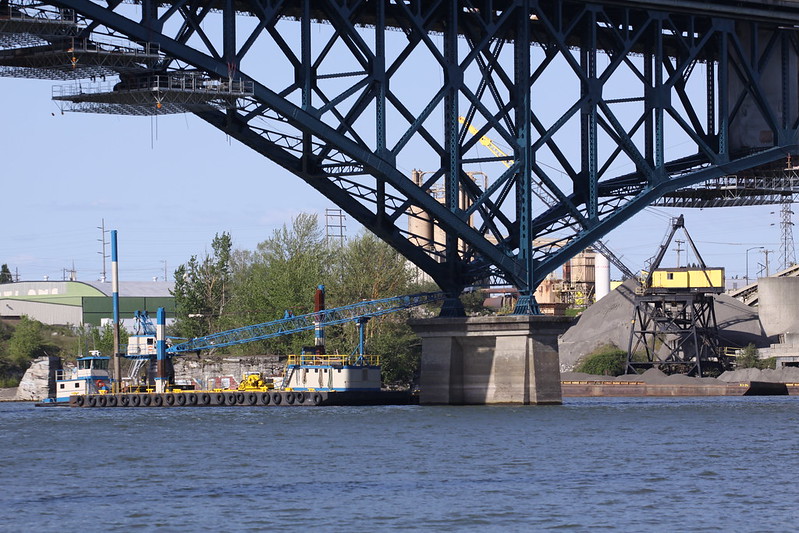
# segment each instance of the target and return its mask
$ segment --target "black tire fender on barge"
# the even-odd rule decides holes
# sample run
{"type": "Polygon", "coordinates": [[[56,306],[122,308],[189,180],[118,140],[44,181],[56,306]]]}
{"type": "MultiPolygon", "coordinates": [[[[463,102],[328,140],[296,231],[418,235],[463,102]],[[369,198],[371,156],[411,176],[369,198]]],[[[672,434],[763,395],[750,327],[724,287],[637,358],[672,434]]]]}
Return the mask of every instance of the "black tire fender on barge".
{"type": "Polygon", "coordinates": [[[187,401],[188,405],[197,405],[198,402],[198,398],[196,393],[189,393],[187,396],[187,401]]]}
{"type": "Polygon", "coordinates": [[[141,397],[137,394],[136,394],[132,396],[130,401],[132,406],[137,407],[141,405],[141,397]]]}
{"type": "Polygon", "coordinates": [[[278,392],[276,392],[272,394],[272,401],[274,405],[280,405],[282,400],[282,395],[278,392]]]}
{"type": "Polygon", "coordinates": [[[96,407],[97,405],[97,399],[95,396],[91,396],[91,394],[88,398],[87,403],[89,407],[96,407]]]}
{"type": "Polygon", "coordinates": [[[130,402],[130,397],[126,394],[124,394],[120,396],[120,398],[119,402],[122,407],[126,407],[129,406],[130,402]]]}
{"type": "Polygon", "coordinates": [[[159,407],[163,406],[164,400],[163,396],[159,394],[157,394],[153,396],[152,401],[153,406],[158,407],[159,407]]]}
{"type": "Polygon", "coordinates": [[[106,407],[107,405],[107,397],[104,395],[102,395],[97,398],[96,404],[100,406],[101,407],[106,407]]]}
{"type": "Polygon", "coordinates": [[[253,406],[257,405],[258,401],[258,396],[254,393],[250,393],[246,395],[246,400],[248,405],[253,406]]]}
{"type": "Polygon", "coordinates": [[[216,404],[219,405],[224,405],[225,403],[225,395],[222,393],[217,393],[215,396],[216,404]]]}
{"type": "Polygon", "coordinates": [[[182,393],[180,393],[176,395],[175,400],[176,404],[180,406],[182,406],[186,405],[187,401],[186,395],[182,393]]]}
{"type": "Polygon", "coordinates": [[[118,400],[116,396],[108,396],[107,401],[107,405],[110,407],[116,407],[118,403],[118,400]]]}
{"type": "Polygon", "coordinates": [[[170,393],[163,396],[164,400],[164,403],[169,406],[173,406],[175,403],[175,395],[171,393],[170,393]]]}
{"type": "Polygon", "coordinates": [[[226,393],[225,396],[225,404],[228,405],[236,405],[237,401],[237,395],[234,393],[226,393]]]}
{"type": "Polygon", "coordinates": [[[210,405],[211,398],[209,394],[207,393],[202,393],[199,398],[201,405],[205,406],[210,405]]]}
{"type": "Polygon", "coordinates": [[[263,405],[269,405],[271,400],[271,395],[267,392],[265,392],[260,394],[260,404],[263,405]]]}
{"type": "Polygon", "coordinates": [[[323,400],[322,396],[320,393],[316,392],[312,394],[311,399],[312,403],[317,406],[321,404],[323,400]]]}
{"type": "Polygon", "coordinates": [[[142,402],[141,402],[143,406],[148,407],[151,405],[152,401],[152,397],[148,394],[147,394],[142,397],[142,402]]]}
{"type": "Polygon", "coordinates": [[[289,392],[285,394],[286,403],[289,405],[293,405],[295,400],[295,395],[293,392],[289,392]]]}
{"type": "Polygon", "coordinates": [[[304,403],[306,398],[304,392],[297,392],[296,395],[296,399],[297,403],[302,404],[304,403]]]}
{"type": "Polygon", "coordinates": [[[84,396],[77,396],[75,402],[78,406],[79,407],[83,407],[85,403],[86,399],[84,396]]]}

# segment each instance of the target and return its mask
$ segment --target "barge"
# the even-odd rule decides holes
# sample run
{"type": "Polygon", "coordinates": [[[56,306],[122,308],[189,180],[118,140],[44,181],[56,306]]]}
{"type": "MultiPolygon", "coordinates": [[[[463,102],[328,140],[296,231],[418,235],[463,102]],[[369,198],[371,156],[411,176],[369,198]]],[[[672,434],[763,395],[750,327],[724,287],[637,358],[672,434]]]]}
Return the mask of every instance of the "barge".
{"type": "Polygon", "coordinates": [[[103,389],[71,394],[65,399],[70,407],[95,408],[128,407],[132,408],[149,407],[292,406],[399,405],[418,404],[418,396],[408,391],[390,391],[381,389],[379,356],[365,355],[303,355],[289,356],[284,374],[282,388],[276,389],[270,378],[264,378],[258,373],[251,373],[243,379],[236,390],[225,389],[195,390],[172,387],[163,392],[147,389],[115,393],[103,389]]]}
{"type": "Polygon", "coordinates": [[[100,408],[125,407],[129,408],[154,407],[206,407],[239,406],[251,407],[350,406],[375,405],[407,405],[418,404],[418,397],[407,391],[291,391],[284,390],[267,392],[217,391],[177,391],[162,393],[149,392],[135,393],[73,395],[68,402],[71,407],[100,408]]]}

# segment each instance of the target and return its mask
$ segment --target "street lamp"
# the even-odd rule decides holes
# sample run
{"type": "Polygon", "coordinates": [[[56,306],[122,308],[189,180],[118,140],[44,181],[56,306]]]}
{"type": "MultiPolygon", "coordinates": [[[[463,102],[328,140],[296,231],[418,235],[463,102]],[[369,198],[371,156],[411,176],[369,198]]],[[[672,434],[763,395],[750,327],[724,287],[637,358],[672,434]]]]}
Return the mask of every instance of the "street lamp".
{"type": "Polygon", "coordinates": [[[746,250],[746,284],[748,287],[749,283],[749,275],[748,277],[749,270],[748,255],[749,251],[756,249],[763,249],[766,247],[762,246],[755,246],[757,247],[752,247],[746,250]]]}

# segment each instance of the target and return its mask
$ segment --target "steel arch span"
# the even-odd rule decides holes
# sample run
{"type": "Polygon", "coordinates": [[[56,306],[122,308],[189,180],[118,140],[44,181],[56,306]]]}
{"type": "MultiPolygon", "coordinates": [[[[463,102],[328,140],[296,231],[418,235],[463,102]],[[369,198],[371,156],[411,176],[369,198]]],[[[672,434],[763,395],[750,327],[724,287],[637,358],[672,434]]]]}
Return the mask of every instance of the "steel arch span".
{"type": "MultiPolygon", "coordinates": [[[[123,82],[137,76],[165,76],[199,72],[215,81],[251,88],[224,99],[188,101],[186,109],[295,174],[406,256],[453,297],[463,288],[488,279],[517,286],[522,294],[517,312],[535,312],[534,288],[554,269],[666,193],[705,181],[778,161],[796,150],[799,113],[797,74],[799,8],[745,2],[518,0],[144,0],[138,1],[47,0],[52,5],[77,13],[82,37],[100,34],[121,36],[160,51],[160,61],[139,72],[124,72],[123,82]],[[505,147],[505,156],[485,151],[485,138],[505,147]]],[[[128,103],[135,111],[157,113],[154,103],[128,103]]]]}

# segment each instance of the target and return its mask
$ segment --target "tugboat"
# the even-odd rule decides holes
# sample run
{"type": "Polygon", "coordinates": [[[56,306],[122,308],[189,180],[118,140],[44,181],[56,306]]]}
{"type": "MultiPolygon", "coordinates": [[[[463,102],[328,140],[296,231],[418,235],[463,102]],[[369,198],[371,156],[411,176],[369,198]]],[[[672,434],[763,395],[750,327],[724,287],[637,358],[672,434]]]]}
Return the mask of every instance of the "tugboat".
{"type": "Polygon", "coordinates": [[[77,359],[75,368],[56,371],[56,398],[44,403],[54,403],[68,405],[71,396],[78,395],[104,394],[110,392],[112,381],[108,372],[110,357],[101,356],[100,351],[92,350],[89,356],[83,357],[77,359]]]}

